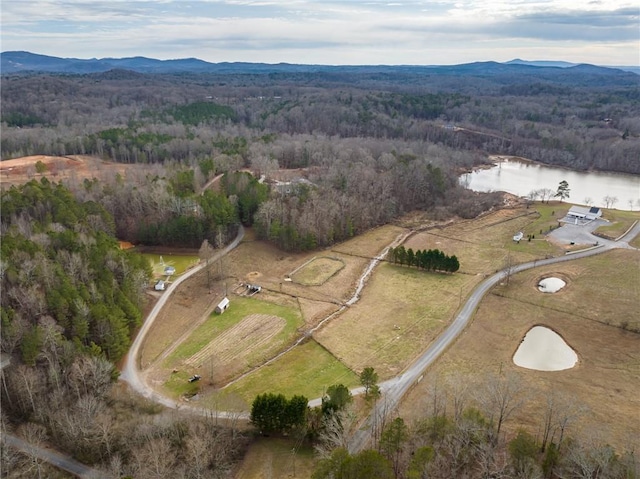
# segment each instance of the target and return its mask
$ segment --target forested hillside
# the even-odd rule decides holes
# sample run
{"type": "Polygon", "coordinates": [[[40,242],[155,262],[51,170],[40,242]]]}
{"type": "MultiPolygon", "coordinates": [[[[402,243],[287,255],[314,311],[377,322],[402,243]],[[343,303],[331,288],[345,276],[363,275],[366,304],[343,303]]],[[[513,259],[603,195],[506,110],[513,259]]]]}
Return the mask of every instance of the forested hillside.
{"type": "MultiPolygon", "coordinates": [[[[142,322],[143,291],[148,287],[151,271],[145,257],[121,251],[114,235],[116,227],[113,218],[100,204],[93,201],[78,201],[66,187],[43,179],[4,191],[1,198],[1,309],[2,331],[0,343],[3,354],[11,355],[11,365],[2,371],[2,432],[16,431],[34,446],[49,441],[85,463],[100,466],[111,477],[203,477],[223,477],[242,449],[243,436],[232,428],[221,428],[211,422],[175,415],[163,417],[159,408],[124,394],[118,394],[112,385],[118,374],[114,364],[127,352],[132,334],[142,322]]],[[[2,477],[52,477],[57,473],[37,460],[2,447],[2,477]]]]}
{"type": "Polygon", "coordinates": [[[12,188],[2,194],[2,293],[3,350],[11,354],[19,349],[25,364],[34,365],[45,344],[58,340],[68,343],[66,347],[116,361],[127,351],[131,334],[141,323],[141,293],[147,286],[150,276],[150,267],[141,256],[128,254],[120,250],[114,236],[114,223],[112,217],[96,202],[78,203],[65,187],[43,180],[39,182],[33,181],[19,188],[12,188]]]}
{"type": "Polygon", "coordinates": [[[214,155],[230,158],[245,166],[258,157],[272,158],[285,168],[317,165],[323,157],[306,143],[327,138],[375,139],[395,142],[398,153],[413,149],[411,143],[433,143],[465,150],[518,155],[542,162],[578,169],[594,169],[640,173],[640,89],[637,75],[613,70],[580,67],[561,69],[528,67],[512,71],[490,63],[438,70],[392,67],[380,72],[341,70],[326,72],[228,74],[144,74],[121,70],[82,75],[54,75],[2,76],[2,159],[33,154],[94,154],[121,162],[153,162],[188,161],[214,155]]]}

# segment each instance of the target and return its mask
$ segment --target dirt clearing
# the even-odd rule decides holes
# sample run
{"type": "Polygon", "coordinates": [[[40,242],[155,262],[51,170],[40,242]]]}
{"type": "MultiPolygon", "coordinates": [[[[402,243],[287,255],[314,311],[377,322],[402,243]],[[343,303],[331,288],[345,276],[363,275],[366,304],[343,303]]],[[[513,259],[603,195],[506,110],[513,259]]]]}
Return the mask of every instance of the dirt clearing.
{"type": "Polygon", "coordinates": [[[117,174],[126,177],[135,171],[142,171],[149,168],[145,165],[114,163],[105,161],[99,158],[85,155],[51,156],[34,155],[8,160],[0,161],[0,183],[8,185],[15,185],[25,183],[33,179],[39,180],[40,178],[45,177],[52,181],[70,180],[75,181],[87,179],[113,177],[117,174]]]}

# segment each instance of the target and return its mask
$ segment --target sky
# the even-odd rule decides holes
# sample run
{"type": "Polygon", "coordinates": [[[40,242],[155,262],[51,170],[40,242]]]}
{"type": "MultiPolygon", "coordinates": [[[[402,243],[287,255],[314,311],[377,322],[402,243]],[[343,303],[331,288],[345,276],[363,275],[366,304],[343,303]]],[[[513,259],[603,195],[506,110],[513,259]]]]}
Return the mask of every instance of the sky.
{"type": "Polygon", "coordinates": [[[0,0],[0,50],[5,51],[19,50],[67,58],[96,58],[143,56],[160,59],[197,58],[211,62],[235,61],[340,65],[404,64],[415,65],[445,65],[481,61],[506,61],[516,58],[528,60],[555,60],[602,65],[640,65],[640,2],[635,0],[347,0],[43,0],[0,0]]]}

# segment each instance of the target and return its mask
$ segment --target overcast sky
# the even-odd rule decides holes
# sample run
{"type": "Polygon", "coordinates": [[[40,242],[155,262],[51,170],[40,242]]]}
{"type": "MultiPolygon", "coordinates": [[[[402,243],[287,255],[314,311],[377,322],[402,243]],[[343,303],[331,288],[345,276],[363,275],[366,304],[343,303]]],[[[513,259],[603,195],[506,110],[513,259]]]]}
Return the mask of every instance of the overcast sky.
{"type": "Polygon", "coordinates": [[[640,3],[636,0],[365,0],[200,0],[1,0],[1,51],[20,50],[62,57],[89,58],[143,56],[161,59],[196,57],[210,62],[237,61],[276,63],[281,62],[315,64],[412,64],[419,65],[452,64],[486,60],[505,61],[516,58],[531,60],[559,60],[607,65],[640,65],[640,3]]]}

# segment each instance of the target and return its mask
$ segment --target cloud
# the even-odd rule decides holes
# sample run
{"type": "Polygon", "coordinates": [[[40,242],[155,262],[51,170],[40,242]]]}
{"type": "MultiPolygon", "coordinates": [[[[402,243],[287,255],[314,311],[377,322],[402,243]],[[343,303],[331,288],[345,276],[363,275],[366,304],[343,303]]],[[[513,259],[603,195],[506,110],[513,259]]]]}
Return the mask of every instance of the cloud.
{"type": "Polygon", "coordinates": [[[520,49],[519,57],[527,57],[527,51],[546,51],[545,58],[596,63],[599,57],[621,64],[638,63],[638,38],[639,10],[635,4],[626,0],[593,1],[576,6],[575,0],[435,0],[162,0],[2,0],[2,46],[4,50],[17,49],[55,55],[80,57],[142,55],[160,58],[197,57],[212,61],[279,61],[315,63],[449,63],[486,59],[499,59],[520,49]]]}

